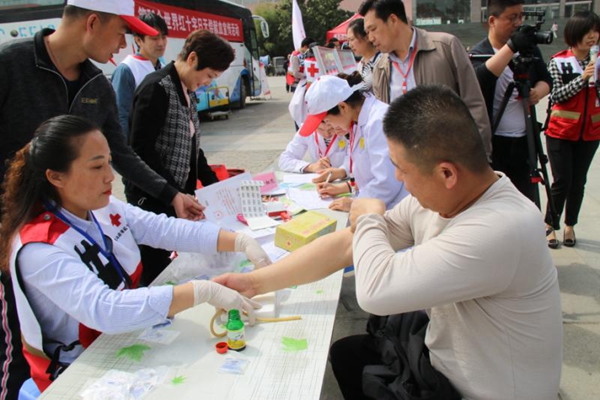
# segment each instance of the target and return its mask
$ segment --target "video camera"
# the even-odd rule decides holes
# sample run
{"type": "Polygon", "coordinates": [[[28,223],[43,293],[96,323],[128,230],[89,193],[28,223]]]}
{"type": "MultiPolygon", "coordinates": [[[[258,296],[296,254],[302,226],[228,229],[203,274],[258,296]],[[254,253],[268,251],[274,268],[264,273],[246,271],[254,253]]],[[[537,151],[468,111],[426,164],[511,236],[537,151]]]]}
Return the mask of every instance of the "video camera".
{"type": "Polygon", "coordinates": [[[523,11],[523,18],[527,20],[527,19],[532,18],[537,18],[535,25],[521,25],[518,30],[522,30],[529,26],[533,26],[535,33],[535,44],[551,44],[553,40],[553,36],[552,31],[541,31],[541,27],[545,20],[545,11],[523,11]]]}

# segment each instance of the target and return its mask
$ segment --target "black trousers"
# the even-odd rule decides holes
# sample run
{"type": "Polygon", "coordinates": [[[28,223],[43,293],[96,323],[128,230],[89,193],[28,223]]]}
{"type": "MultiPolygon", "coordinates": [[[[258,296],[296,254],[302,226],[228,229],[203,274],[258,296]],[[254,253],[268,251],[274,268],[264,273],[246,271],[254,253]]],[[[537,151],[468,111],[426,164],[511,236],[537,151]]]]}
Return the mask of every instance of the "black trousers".
{"type": "MultiPolygon", "coordinates": [[[[171,262],[170,256],[172,252],[166,250],[154,248],[146,245],[139,245],[143,268],[140,282],[140,286],[148,286],[171,262]]],[[[130,203],[139,207],[147,211],[150,211],[156,214],[165,214],[170,217],[175,217],[176,215],[174,208],[170,206],[167,206],[158,200],[150,197],[143,197],[139,198],[127,195],[127,198],[130,203]]]]}
{"type": "Polygon", "coordinates": [[[22,353],[22,349],[21,334],[14,295],[12,283],[9,276],[3,273],[0,277],[0,377],[0,399],[15,400],[18,398],[18,393],[24,381],[30,377],[30,368],[22,353]]]}
{"type": "MultiPolygon", "coordinates": [[[[551,192],[557,215],[561,215],[564,208],[565,218],[565,225],[574,226],[577,222],[583,199],[588,170],[599,145],[600,141],[571,141],[549,137],[546,137],[546,145],[553,178],[551,192]]],[[[547,207],[545,220],[547,224],[551,225],[550,211],[547,207]]],[[[559,227],[559,221],[555,221],[555,228],[559,227]]]]}
{"type": "Polygon", "coordinates": [[[376,365],[382,363],[381,359],[372,348],[374,337],[366,334],[346,337],[335,342],[330,349],[330,360],[334,374],[345,400],[363,399],[367,399],[362,390],[362,376],[364,367],[368,365],[376,365]]]}
{"type": "Polygon", "coordinates": [[[493,169],[505,173],[519,191],[535,203],[538,196],[538,189],[537,184],[531,183],[530,174],[530,165],[529,161],[527,136],[515,138],[493,135],[492,140],[492,165],[493,169]]]}

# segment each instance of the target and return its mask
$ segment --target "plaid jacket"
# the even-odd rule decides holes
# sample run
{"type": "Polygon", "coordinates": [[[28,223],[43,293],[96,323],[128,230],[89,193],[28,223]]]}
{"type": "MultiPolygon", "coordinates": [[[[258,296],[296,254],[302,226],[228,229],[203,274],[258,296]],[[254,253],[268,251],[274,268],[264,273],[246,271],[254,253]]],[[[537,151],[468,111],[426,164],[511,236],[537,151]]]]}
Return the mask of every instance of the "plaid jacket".
{"type": "Polygon", "coordinates": [[[130,142],[135,152],[153,169],[174,186],[183,192],[192,193],[197,179],[201,179],[204,185],[216,182],[217,178],[210,169],[199,145],[200,126],[196,109],[197,101],[194,92],[188,92],[191,104],[188,106],[180,79],[174,64],[172,62],[162,69],[146,76],[135,92],[133,107],[130,116],[130,142]],[[190,132],[190,116],[195,130],[194,137],[190,132]]]}

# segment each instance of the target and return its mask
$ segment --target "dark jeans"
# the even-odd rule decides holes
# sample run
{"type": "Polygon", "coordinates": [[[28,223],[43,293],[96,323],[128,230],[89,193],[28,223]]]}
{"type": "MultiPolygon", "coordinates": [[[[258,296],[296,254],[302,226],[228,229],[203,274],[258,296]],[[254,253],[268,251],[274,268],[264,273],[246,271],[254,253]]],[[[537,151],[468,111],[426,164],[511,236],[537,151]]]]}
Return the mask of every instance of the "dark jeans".
{"type": "MultiPolygon", "coordinates": [[[[140,286],[148,286],[171,262],[170,256],[172,252],[167,250],[159,249],[144,245],[138,245],[141,255],[141,259],[143,267],[140,286]]],[[[158,214],[165,214],[170,217],[175,217],[176,215],[174,208],[170,206],[167,206],[158,200],[150,197],[135,198],[128,195],[127,198],[130,203],[148,211],[158,214]]]]}
{"type": "MultiPolygon", "coordinates": [[[[551,191],[556,211],[560,218],[564,207],[565,215],[565,225],[574,226],[577,222],[583,199],[587,173],[600,142],[600,141],[571,141],[546,137],[546,145],[553,177],[551,191]]],[[[551,225],[550,211],[548,207],[545,220],[547,224],[551,225]]],[[[560,228],[558,219],[555,223],[555,229],[560,228]]]]}
{"type": "Polygon", "coordinates": [[[334,374],[345,400],[356,399],[366,399],[362,389],[362,376],[364,367],[368,365],[375,365],[383,363],[376,352],[372,350],[373,340],[373,336],[364,334],[346,337],[335,342],[330,349],[330,360],[334,374]]]}
{"type": "Polygon", "coordinates": [[[527,136],[516,138],[493,135],[492,140],[492,165],[493,169],[505,173],[519,191],[535,203],[538,197],[538,189],[537,184],[531,183],[530,174],[530,165],[529,161],[527,136]]]}

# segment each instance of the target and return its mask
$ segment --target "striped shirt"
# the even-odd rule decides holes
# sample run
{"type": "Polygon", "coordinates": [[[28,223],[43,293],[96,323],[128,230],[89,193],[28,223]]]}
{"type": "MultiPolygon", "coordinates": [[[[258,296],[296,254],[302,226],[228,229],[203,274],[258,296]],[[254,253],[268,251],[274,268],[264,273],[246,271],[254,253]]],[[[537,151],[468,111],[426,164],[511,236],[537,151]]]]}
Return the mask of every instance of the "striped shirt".
{"type": "Polygon", "coordinates": [[[362,78],[365,83],[365,91],[371,91],[372,87],[372,79],[373,69],[375,64],[379,59],[382,54],[378,51],[371,59],[365,62],[364,58],[359,62],[360,66],[359,67],[362,78]]]}

